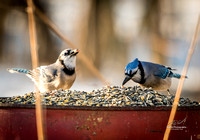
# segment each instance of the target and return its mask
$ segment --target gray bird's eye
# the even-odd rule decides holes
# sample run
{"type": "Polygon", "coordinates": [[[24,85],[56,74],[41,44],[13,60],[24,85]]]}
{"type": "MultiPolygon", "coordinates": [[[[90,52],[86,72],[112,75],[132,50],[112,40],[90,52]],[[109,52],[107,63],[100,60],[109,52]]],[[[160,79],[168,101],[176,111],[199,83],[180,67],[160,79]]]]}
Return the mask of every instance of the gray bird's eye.
{"type": "Polygon", "coordinates": [[[70,50],[66,50],[68,51],[64,53],[64,56],[66,56],[70,54],[70,50]]]}

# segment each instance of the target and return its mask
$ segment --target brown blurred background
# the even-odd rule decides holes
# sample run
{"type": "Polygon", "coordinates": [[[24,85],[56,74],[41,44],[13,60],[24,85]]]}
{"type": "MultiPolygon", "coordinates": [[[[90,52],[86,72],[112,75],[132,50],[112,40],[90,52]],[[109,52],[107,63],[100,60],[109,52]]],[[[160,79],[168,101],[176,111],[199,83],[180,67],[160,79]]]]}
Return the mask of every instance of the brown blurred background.
{"type": "MultiPolygon", "coordinates": [[[[58,27],[66,37],[86,55],[93,63],[104,77],[113,85],[121,85],[124,77],[124,68],[126,64],[137,57],[140,60],[155,62],[169,66],[178,70],[176,71],[181,73],[195,28],[200,10],[200,1],[198,0],[115,0],[34,0],[35,5],[58,27]]],[[[23,75],[17,74],[10,74],[5,69],[14,67],[31,69],[31,61],[27,13],[26,11],[27,5],[25,0],[0,0],[0,96],[6,96],[21,95],[25,93],[33,91],[34,87],[32,81],[23,75]]],[[[65,43],[52,31],[35,14],[38,44],[39,64],[44,65],[55,62],[60,52],[64,49],[70,47],[65,43]]],[[[191,61],[188,73],[188,78],[185,83],[182,96],[189,97],[200,101],[200,57],[199,40],[196,49],[191,61]]],[[[105,85],[97,78],[92,73],[78,57],[77,62],[77,79],[71,89],[91,91],[93,89],[100,88],[105,85]]],[[[175,93],[177,86],[178,80],[174,78],[171,90],[175,93]]],[[[126,86],[131,86],[136,85],[131,80],[126,86]]]]}

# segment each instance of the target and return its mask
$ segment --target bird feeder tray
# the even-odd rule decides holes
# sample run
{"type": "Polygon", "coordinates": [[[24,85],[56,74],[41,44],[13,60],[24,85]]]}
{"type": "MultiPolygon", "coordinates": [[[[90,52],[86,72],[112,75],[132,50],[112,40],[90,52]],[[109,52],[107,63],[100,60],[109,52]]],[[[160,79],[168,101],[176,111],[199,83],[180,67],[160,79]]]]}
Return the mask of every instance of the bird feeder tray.
{"type": "MultiPolygon", "coordinates": [[[[68,106],[54,106],[48,105],[43,107],[43,112],[44,134],[45,138],[49,140],[62,139],[77,139],[81,139],[85,140],[92,139],[102,140],[109,139],[109,140],[114,139],[150,139],[154,140],[163,138],[166,127],[169,127],[168,121],[171,109],[171,106],[158,106],[150,107],[146,106],[126,107],[103,107],[81,106],[76,106],[72,107],[68,106]]],[[[11,104],[0,104],[0,139],[5,140],[3,139],[9,140],[7,139],[33,140],[37,139],[36,116],[35,109],[35,105],[31,105],[11,104]]],[[[171,122],[172,125],[170,134],[169,139],[173,140],[182,139],[200,139],[200,106],[179,106],[173,122],[171,122]]]]}

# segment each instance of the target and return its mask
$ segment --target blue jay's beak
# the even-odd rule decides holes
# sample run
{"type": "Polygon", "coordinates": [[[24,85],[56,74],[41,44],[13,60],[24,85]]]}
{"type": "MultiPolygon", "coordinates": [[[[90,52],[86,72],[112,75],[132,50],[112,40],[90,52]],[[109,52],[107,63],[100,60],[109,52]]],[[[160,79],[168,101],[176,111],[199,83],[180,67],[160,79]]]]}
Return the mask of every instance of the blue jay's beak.
{"type": "Polygon", "coordinates": [[[124,80],[122,84],[122,86],[128,82],[131,78],[131,77],[127,75],[124,80]]]}

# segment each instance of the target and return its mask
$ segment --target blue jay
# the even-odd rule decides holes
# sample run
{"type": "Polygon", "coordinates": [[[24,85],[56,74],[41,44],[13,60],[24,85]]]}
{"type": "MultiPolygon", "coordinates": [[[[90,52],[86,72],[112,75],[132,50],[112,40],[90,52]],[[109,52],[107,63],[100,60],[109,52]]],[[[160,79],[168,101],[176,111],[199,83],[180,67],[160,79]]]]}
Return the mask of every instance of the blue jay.
{"type": "MultiPolygon", "coordinates": [[[[154,89],[155,90],[161,91],[166,90],[169,92],[169,89],[171,85],[171,78],[181,78],[181,75],[176,73],[173,73],[172,70],[175,70],[169,67],[167,67],[163,65],[152,63],[151,62],[139,61],[136,57],[136,59],[129,63],[125,68],[125,76],[126,76],[122,84],[122,86],[126,83],[131,79],[135,82],[140,84],[142,86],[150,88],[148,87],[150,87],[154,89]]],[[[187,76],[184,77],[187,78],[187,76]]]]}
{"type": "Polygon", "coordinates": [[[78,54],[79,50],[77,49],[74,50],[70,49],[66,49],[62,51],[58,58],[56,62],[50,65],[45,66],[41,66],[35,69],[31,70],[14,68],[12,69],[8,69],[9,72],[14,73],[23,73],[27,76],[32,79],[32,80],[36,85],[39,88],[40,92],[48,92],[55,89],[59,89],[61,88],[65,90],[70,88],[74,82],[76,77],[75,69],[76,65],[76,55],[78,54]]]}

